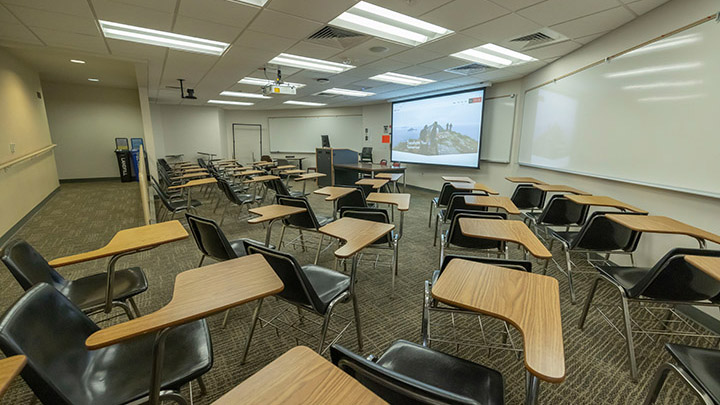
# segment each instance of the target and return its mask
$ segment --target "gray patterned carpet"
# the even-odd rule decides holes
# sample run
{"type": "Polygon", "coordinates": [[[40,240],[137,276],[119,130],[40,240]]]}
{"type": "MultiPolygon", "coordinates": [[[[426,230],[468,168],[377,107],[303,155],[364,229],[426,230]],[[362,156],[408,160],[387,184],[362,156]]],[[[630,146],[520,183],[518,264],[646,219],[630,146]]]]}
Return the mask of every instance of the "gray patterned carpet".
{"type": "MultiPolygon", "coordinates": [[[[663,349],[663,338],[653,342],[646,338],[637,338],[640,379],[638,383],[630,382],[624,340],[595,313],[591,313],[585,332],[576,327],[581,305],[571,305],[565,279],[552,263],[548,274],[558,278],[560,282],[567,374],[566,382],[558,384],[540,383],[540,403],[549,404],[603,403],[612,404],[641,403],[652,375],[660,364],[670,359],[663,349]]],[[[364,354],[381,354],[394,340],[403,339],[419,342],[420,335],[423,283],[437,267],[439,250],[432,247],[432,230],[426,226],[431,193],[413,188],[411,208],[405,219],[405,234],[400,245],[400,273],[394,294],[390,293],[390,268],[380,262],[376,267],[370,254],[361,262],[357,290],[365,338],[364,354]]],[[[136,183],[95,182],[63,184],[60,191],[15,235],[27,240],[49,259],[102,247],[118,230],[140,225],[142,216],[136,183]]],[[[221,329],[222,314],[209,318],[214,347],[215,364],[204,380],[210,393],[201,397],[195,384],[193,394],[195,403],[208,404],[299,342],[315,347],[317,341],[289,328],[277,334],[274,328],[266,326],[257,330],[247,363],[240,365],[240,356],[250,321],[253,305],[249,304],[232,310],[228,327],[221,329]]],[[[174,276],[181,272],[196,267],[200,256],[192,238],[122,259],[119,265],[143,267],[151,288],[136,299],[140,309],[144,314],[156,310],[171,300],[174,276]]],[[[522,403],[524,399],[524,370],[522,361],[509,351],[480,349],[462,345],[435,343],[433,348],[457,355],[499,370],[504,375],[506,402],[510,404],[522,403]]],[[[223,228],[229,238],[250,237],[263,240],[265,232],[261,225],[251,225],[233,216],[226,218],[223,228]]],[[[21,288],[4,268],[0,272],[0,311],[5,311],[22,293],[21,288]]],[[[662,404],[692,403],[695,399],[688,390],[671,376],[662,395],[662,404]]],[[[104,271],[107,262],[102,260],[62,268],[61,273],[69,279],[104,271]]],[[[29,403],[33,394],[19,378],[1,401],[5,404],[29,403]]],[[[455,319],[456,333],[475,340],[478,336],[477,319],[455,319]]],[[[318,213],[330,215],[332,205],[318,196],[310,196],[311,204],[318,213]]],[[[452,334],[454,330],[448,317],[438,316],[433,331],[452,334]]],[[[266,318],[288,306],[274,300],[268,300],[262,311],[266,318]]],[[[357,345],[352,325],[338,341],[356,351],[357,345]]],[[[304,264],[312,261],[314,252],[287,247],[304,264]]],[[[605,287],[598,298],[602,303],[617,303],[616,293],[605,287]]],[[[591,277],[579,277],[579,299],[584,301],[591,277]]],[[[320,264],[333,268],[332,248],[322,254],[320,264]]],[[[220,218],[207,203],[198,211],[201,215],[220,218]]],[[[352,318],[351,305],[342,305],[339,314],[352,318]]],[[[304,325],[310,331],[320,331],[308,318],[304,325]]],[[[484,324],[490,329],[499,325],[487,319],[484,324]]],[[[510,248],[512,256],[520,257],[520,250],[510,248]]],[[[272,240],[277,241],[279,230],[278,226],[272,240]]],[[[610,315],[619,322],[619,312],[610,315]]],[[[286,242],[295,235],[288,231],[286,242]]],[[[557,247],[553,254],[561,257],[557,247]]]]}

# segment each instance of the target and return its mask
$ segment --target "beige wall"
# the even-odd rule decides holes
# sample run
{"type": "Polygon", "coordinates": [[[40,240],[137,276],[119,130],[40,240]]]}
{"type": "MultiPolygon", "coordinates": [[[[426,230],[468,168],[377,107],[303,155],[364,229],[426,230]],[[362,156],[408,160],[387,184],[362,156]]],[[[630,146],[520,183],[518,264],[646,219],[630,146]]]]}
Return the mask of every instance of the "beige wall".
{"type": "Polygon", "coordinates": [[[112,88],[93,85],[84,85],[44,82],[45,100],[50,130],[53,141],[57,144],[56,155],[59,179],[74,179],[118,177],[119,173],[114,152],[116,137],[144,137],[144,131],[138,91],[134,89],[112,88]]]}
{"type": "MultiPolygon", "coordinates": [[[[43,99],[39,99],[36,93],[42,91],[38,73],[0,48],[0,124],[0,163],[6,162],[43,148],[52,143],[43,99]],[[10,143],[16,143],[15,153],[10,153],[10,143]]],[[[59,186],[54,155],[50,152],[0,171],[0,206],[2,210],[0,217],[0,237],[4,234],[54,190],[59,186]]]]}

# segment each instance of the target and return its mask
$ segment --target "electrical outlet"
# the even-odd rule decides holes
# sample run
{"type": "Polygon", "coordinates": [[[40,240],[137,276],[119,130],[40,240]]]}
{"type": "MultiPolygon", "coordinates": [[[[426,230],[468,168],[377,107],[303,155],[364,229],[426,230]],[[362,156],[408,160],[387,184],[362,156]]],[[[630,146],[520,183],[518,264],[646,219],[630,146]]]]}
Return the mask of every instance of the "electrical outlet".
{"type": "Polygon", "coordinates": [[[16,144],[14,143],[10,143],[10,152],[11,154],[15,153],[15,148],[16,144]]]}

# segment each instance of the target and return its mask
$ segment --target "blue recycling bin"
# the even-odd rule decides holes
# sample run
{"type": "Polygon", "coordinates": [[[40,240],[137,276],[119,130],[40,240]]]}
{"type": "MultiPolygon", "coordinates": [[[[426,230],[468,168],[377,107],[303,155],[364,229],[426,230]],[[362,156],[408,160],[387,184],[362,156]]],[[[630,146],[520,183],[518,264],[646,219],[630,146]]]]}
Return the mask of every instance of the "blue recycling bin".
{"type": "Polygon", "coordinates": [[[139,174],[139,149],[133,149],[129,152],[131,152],[132,158],[132,172],[133,180],[135,181],[139,181],[138,172],[139,174]]]}

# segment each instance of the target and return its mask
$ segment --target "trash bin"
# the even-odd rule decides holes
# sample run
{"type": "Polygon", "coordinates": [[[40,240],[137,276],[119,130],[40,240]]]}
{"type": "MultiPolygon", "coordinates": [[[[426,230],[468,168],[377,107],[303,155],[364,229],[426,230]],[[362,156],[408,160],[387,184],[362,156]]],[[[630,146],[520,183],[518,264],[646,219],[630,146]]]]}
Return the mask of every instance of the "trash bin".
{"type": "MultiPolygon", "coordinates": [[[[131,149],[132,161],[132,177],[134,181],[139,181],[138,172],[139,174],[139,149],[131,149]]],[[[148,164],[147,155],[145,155],[146,178],[149,178],[149,171],[148,164]]]]}
{"type": "Polygon", "coordinates": [[[121,182],[129,182],[133,180],[131,169],[131,155],[130,151],[124,150],[115,150],[120,176],[121,182]]]}

